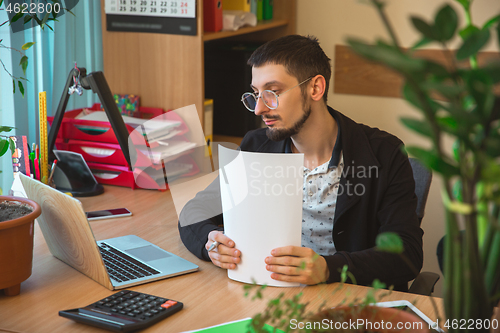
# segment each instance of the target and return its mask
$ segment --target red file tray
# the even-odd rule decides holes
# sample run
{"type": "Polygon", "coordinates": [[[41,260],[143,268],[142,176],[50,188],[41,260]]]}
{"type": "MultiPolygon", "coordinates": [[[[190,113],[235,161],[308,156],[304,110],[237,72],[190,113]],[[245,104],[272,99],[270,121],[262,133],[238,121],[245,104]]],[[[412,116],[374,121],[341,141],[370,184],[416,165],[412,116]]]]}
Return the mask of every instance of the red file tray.
{"type": "Polygon", "coordinates": [[[128,167],[122,166],[88,162],[88,165],[98,183],[102,184],[122,186],[129,187],[133,189],[140,188],[144,188],[162,190],[167,190],[169,185],[165,184],[160,186],[148,175],[140,170],[136,173],[143,175],[138,180],[139,184],[137,184],[134,176],[134,172],[129,170],[128,167]],[[106,174],[110,177],[101,177],[100,174],[106,174]]]}
{"type": "MultiPolygon", "coordinates": [[[[67,144],[59,144],[56,142],[57,147],[61,146],[59,149],[67,150],[81,154],[86,162],[90,162],[110,164],[124,166],[128,166],[127,162],[122,152],[119,144],[106,143],[74,140],[68,140],[67,144]],[[96,154],[97,150],[101,150],[102,154],[96,154]]],[[[151,162],[150,158],[144,155],[144,153],[137,149],[135,149],[137,158],[131,158],[132,167],[147,167],[151,166],[151,162]]],[[[176,157],[190,153],[194,150],[190,149],[180,154],[173,156],[176,157]]],[[[157,165],[155,168],[161,168],[161,165],[157,165]]],[[[130,156],[134,155],[131,151],[130,156]]],[[[176,138],[180,138],[177,135],[176,138]]],[[[169,161],[163,161],[168,163],[169,161]]]]}
{"type": "MultiPolygon", "coordinates": [[[[65,112],[61,127],[57,137],[66,140],[70,139],[96,142],[119,143],[113,131],[109,122],[93,121],[78,119],[74,118],[81,113],[84,109],[77,109],[75,110],[65,112]],[[98,134],[90,134],[89,131],[81,130],[85,127],[92,127],[102,129],[106,132],[98,134]]],[[[184,134],[188,132],[188,128],[180,116],[173,112],[168,111],[164,113],[163,109],[159,108],[139,107],[139,111],[142,119],[148,119],[151,117],[161,117],[161,119],[177,121],[181,121],[183,123],[176,129],[181,132],[178,135],[184,134]]],[[[144,144],[144,139],[140,133],[134,130],[132,126],[125,124],[133,143],[139,145],[144,144]]],[[[101,110],[100,104],[96,103],[89,110],[101,110]]],[[[50,124],[53,122],[53,117],[47,117],[50,124]]]]}
{"type": "MultiPolygon", "coordinates": [[[[127,167],[123,166],[104,164],[100,163],[88,162],[88,165],[97,181],[102,184],[130,187],[133,189],[140,188],[162,190],[169,190],[168,184],[159,184],[148,175],[144,170],[144,168],[134,168],[134,171],[130,171],[127,167]],[[111,177],[103,177],[99,176],[99,173],[104,173],[109,175],[111,177]]],[[[186,163],[190,163],[194,166],[191,171],[179,177],[186,177],[197,174],[200,170],[192,158],[188,155],[184,155],[175,160],[175,162],[186,163]]]]}
{"type": "Polygon", "coordinates": [[[61,150],[69,150],[68,145],[69,144],[65,143],[62,139],[56,139],[55,145],[56,149],[61,150]]]}

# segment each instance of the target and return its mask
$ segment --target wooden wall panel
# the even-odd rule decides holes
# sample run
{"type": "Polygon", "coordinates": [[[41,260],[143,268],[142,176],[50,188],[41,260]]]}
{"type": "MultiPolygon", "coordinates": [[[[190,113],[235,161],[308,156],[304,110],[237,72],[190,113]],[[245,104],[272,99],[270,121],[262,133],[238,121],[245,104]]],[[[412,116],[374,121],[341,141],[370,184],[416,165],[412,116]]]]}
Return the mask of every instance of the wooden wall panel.
{"type": "MultiPolygon", "coordinates": [[[[203,45],[201,31],[202,21],[198,28],[198,36],[186,36],[150,33],[112,32],[106,30],[106,16],[102,10],[104,69],[105,75],[111,90],[114,93],[139,95],[141,106],[162,108],[166,110],[179,108],[195,103],[201,120],[203,116],[203,45]]],[[[198,6],[198,16],[202,8],[198,6]]]]}
{"type": "MultiPolygon", "coordinates": [[[[348,46],[340,45],[335,45],[335,52],[334,77],[334,92],[341,94],[349,94],[373,96],[386,97],[401,97],[401,89],[403,82],[402,76],[383,66],[364,59],[354,53],[348,46]]],[[[447,64],[447,57],[442,50],[417,50],[416,55],[420,57],[430,59],[443,64],[447,64]]],[[[478,60],[480,65],[488,62],[494,59],[500,60],[500,53],[492,52],[483,52],[479,54],[478,60]]],[[[500,95],[500,86],[496,86],[495,92],[500,95]]],[[[459,65],[465,65],[466,61],[459,65]]]]}

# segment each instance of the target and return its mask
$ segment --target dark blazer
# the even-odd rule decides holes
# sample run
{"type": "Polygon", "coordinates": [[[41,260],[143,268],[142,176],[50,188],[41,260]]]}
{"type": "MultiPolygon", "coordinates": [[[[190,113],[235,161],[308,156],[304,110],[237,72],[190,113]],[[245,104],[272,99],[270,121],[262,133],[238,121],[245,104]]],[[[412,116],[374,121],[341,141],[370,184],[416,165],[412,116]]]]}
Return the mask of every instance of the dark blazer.
{"type": "MultiPolygon", "coordinates": [[[[415,187],[411,166],[403,149],[403,143],[396,137],[386,132],[357,123],[337,111],[329,108],[330,112],[339,123],[344,161],[344,170],[340,184],[344,191],[338,196],[332,235],[337,252],[331,256],[325,256],[330,272],[328,283],[340,281],[340,271],[344,265],[348,265],[348,271],[354,275],[357,284],[370,285],[376,278],[397,290],[407,291],[407,282],[416,277],[423,264],[422,240],[423,232],[416,214],[417,199],[414,193],[415,187]],[[377,235],[384,232],[393,232],[398,234],[403,241],[404,251],[402,255],[382,252],[375,249],[375,242],[377,235]]],[[[223,229],[219,188],[219,181],[217,178],[207,189],[199,193],[184,208],[180,215],[179,231],[182,241],[191,252],[201,259],[210,260],[205,246],[209,231],[223,229]],[[216,216],[208,220],[202,216],[216,216]]],[[[244,151],[270,153],[283,153],[288,139],[276,142],[268,139],[265,133],[266,129],[257,129],[246,134],[239,148],[244,151]]]]}

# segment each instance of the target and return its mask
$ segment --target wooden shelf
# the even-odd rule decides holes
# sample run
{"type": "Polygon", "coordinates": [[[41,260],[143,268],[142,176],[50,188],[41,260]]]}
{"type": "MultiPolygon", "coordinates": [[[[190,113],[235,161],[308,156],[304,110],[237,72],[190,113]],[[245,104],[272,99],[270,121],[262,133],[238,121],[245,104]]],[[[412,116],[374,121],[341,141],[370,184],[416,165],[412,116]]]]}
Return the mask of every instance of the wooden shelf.
{"type": "Polygon", "coordinates": [[[260,31],[274,28],[287,26],[289,22],[285,18],[280,20],[272,20],[262,21],[258,22],[256,26],[252,27],[244,27],[238,30],[234,31],[207,32],[204,33],[203,37],[203,41],[209,41],[214,40],[231,37],[239,35],[247,34],[260,31]]]}

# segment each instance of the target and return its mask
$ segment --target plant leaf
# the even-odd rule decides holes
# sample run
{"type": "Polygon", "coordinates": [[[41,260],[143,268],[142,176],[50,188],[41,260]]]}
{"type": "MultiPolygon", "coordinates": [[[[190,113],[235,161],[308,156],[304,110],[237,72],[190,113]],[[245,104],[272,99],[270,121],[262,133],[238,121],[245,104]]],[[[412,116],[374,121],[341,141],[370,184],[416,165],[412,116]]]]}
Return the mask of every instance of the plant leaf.
{"type": "Polygon", "coordinates": [[[498,42],[500,48],[500,21],[497,25],[496,29],[498,42]]]}
{"type": "Polygon", "coordinates": [[[402,73],[412,73],[422,71],[425,66],[425,61],[421,59],[414,59],[401,52],[401,50],[395,46],[384,44],[378,41],[377,45],[373,45],[354,39],[348,39],[347,41],[355,53],[356,53],[370,60],[376,61],[384,65],[402,73]]]}
{"type": "Polygon", "coordinates": [[[459,34],[463,40],[464,40],[473,33],[476,32],[480,31],[481,30],[477,27],[473,25],[470,25],[465,28],[459,31],[459,34]]]}
{"type": "Polygon", "coordinates": [[[439,36],[441,41],[447,41],[453,38],[458,25],[458,17],[456,13],[452,7],[448,5],[444,5],[438,12],[435,18],[434,29],[433,29],[439,36]]]}
{"type": "Polygon", "coordinates": [[[488,138],[485,143],[486,145],[486,152],[490,157],[495,158],[499,157],[500,155],[500,138],[488,138]]]}
{"type": "Polygon", "coordinates": [[[477,112],[486,120],[489,116],[493,107],[495,97],[493,93],[493,84],[491,78],[488,73],[480,69],[465,72],[464,78],[469,92],[474,99],[476,103],[477,107],[477,112]]]}
{"type": "Polygon", "coordinates": [[[385,232],[380,234],[376,238],[376,249],[379,251],[391,253],[396,253],[398,254],[403,253],[404,249],[403,243],[400,237],[397,233],[393,232],[385,232]]]}
{"type": "Polygon", "coordinates": [[[18,84],[19,90],[21,93],[24,99],[24,89],[23,85],[21,81],[18,81],[18,84]]]}
{"type": "Polygon", "coordinates": [[[30,15],[26,15],[24,18],[24,24],[26,24],[32,20],[32,17],[30,15]]]}
{"type": "Polygon", "coordinates": [[[462,60],[474,55],[483,47],[486,45],[490,37],[490,33],[489,30],[478,30],[480,31],[473,32],[466,38],[461,46],[458,50],[456,54],[457,60],[462,60]]]}
{"type": "Polygon", "coordinates": [[[0,126],[0,132],[9,132],[13,129],[15,128],[8,126],[0,126]]]}
{"type": "Polygon", "coordinates": [[[414,50],[426,45],[432,42],[433,42],[433,40],[426,37],[424,37],[421,39],[410,48],[413,50],[414,50]]]}
{"type": "Polygon", "coordinates": [[[13,94],[15,94],[15,81],[13,78],[13,94]]]}
{"type": "Polygon", "coordinates": [[[428,123],[425,121],[415,119],[406,117],[401,117],[400,119],[403,124],[408,128],[424,136],[432,138],[433,135],[432,130],[428,123]]]}
{"type": "Polygon", "coordinates": [[[7,151],[9,147],[9,145],[8,140],[2,139],[0,139],[0,156],[3,156],[7,151]]]}
{"type": "Polygon", "coordinates": [[[11,20],[10,19],[11,24],[15,22],[21,18],[24,14],[23,15],[22,11],[21,11],[15,15],[14,16],[11,20]]]}
{"type": "Polygon", "coordinates": [[[28,64],[28,58],[27,56],[23,56],[21,59],[19,64],[22,68],[24,75],[26,75],[26,71],[28,64]]]}
{"type": "Polygon", "coordinates": [[[492,27],[493,27],[494,24],[500,22],[500,15],[497,15],[489,20],[483,25],[483,29],[488,29],[492,27]]]}
{"type": "Polygon", "coordinates": [[[458,128],[458,123],[456,119],[452,117],[446,116],[444,117],[437,117],[436,120],[440,128],[444,130],[445,132],[450,133],[455,133],[458,128]]]}
{"type": "Polygon", "coordinates": [[[49,17],[50,13],[51,12],[47,12],[44,16],[42,20],[41,30],[42,29],[43,29],[49,17]]]}
{"type": "Polygon", "coordinates": [[[454,0],[461,4],[464,8],[466,10],[468,10],[470,7],[470,1],[468,0],[454,0]]]}
{"type": "Polygon", "coordinates": [[[29,43],[25,43],[22,47],[23,50],[27,50],[35,44],[35,42],[27,42],[29,43]]]}
{"type": "Polygon", "coordinates": [[[439,36],[437,36],[436,32],[433,26],[429,25],[427,22],[417,17],[413,16],[412,15],[411,20],[415,28],[427,38],[433,40],[440,40],[439,36]]]}
{"type": "Polygon", "coordinates": [[[433,170],[443,175],[449,176],[459,175],[459,168],[445,161],[441,157],[436,155],[434,152],[428,151],[418,147],[406,147],[407,150],[410,155],[412,155],[421,161],[424,165],[433,170]]]}

